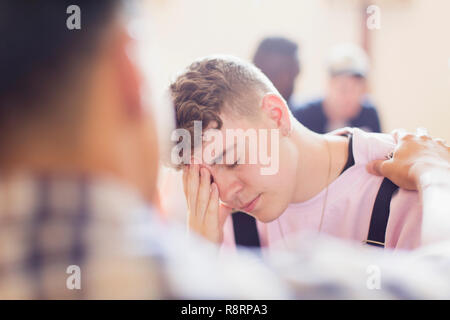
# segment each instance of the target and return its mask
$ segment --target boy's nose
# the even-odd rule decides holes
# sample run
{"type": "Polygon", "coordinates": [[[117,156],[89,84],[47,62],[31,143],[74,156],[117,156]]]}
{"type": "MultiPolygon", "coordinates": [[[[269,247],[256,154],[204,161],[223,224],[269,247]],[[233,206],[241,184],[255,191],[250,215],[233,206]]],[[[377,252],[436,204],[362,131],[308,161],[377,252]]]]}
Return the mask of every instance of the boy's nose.
{"type": "Polygon", "coordinates": [[[233,174],[228,172],[221,173],[214,175],[214,182],[217,184],[219,192],[219,196],[222,201],[227,204],[235,207],[241,205],[238,203],[238,196],[239,192],[241,192],[243,188],[243,184],[238,177],[233,174]]]}

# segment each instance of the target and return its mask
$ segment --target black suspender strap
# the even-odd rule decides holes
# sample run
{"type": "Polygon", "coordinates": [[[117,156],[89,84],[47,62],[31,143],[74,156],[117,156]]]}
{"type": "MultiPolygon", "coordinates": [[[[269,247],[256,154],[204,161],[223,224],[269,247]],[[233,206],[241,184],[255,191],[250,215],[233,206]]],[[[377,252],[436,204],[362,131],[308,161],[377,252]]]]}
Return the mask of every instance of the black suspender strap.
{"type": "Polygon", "coordinates": [[[388,179],[384,178],[377,194],[375,202],[373,207],[367,240],[365,242],[370,245],[384,248],[385,244],[385,240],[386,230],[388,222],[390,211],[390,204],[393,194],[398,190],[398,186],[396,185],[388,179]]]}
{"type": "Polygon", "coordinates": [[[232,218],[234,231],[235,241],[236,245],[241,246],[251,247],[255,248],[256,247],[260,247],[260,242],[255,218],[241,211],[237,211],[232,214],[232,218]]]}
{"type": "Polygon", "coordinates": [[[345,171],[354,165],[355,163],[353,152],[353,145],[352,147],[353,141],[353,135],[352,133],[348,133],[347,135],[348,139],[348,156],[347,161],[345,165],[340,174],[340,175],[345,171]]]}

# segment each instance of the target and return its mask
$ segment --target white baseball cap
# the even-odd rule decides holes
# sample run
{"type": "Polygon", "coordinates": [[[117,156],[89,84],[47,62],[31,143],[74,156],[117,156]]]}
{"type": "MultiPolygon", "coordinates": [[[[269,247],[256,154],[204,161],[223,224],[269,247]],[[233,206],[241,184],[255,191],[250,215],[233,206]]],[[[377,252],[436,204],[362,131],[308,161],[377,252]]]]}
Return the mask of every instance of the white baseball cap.
{"type": "Polygon", "coordinates": [[[328,70],[331,75],[349,74],[363,77],[367,76],[369,69],[369,63],[367,55],[362,48],[352,43],[342,44],[333,47],[328,58],[328,70]]]}

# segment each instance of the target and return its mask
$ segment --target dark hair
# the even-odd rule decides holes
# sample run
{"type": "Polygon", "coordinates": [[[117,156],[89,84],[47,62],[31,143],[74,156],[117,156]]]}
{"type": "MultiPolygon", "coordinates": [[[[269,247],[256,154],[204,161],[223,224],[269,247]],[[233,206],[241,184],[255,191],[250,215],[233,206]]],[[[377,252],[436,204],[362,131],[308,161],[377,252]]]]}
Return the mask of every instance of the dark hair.
{"type": "Polygon", "coordinates": [[[83,59],[93,52],[103,29],[110,22],[119,1],[109,0],[47,0],[43,1],[31,0],[1,0],[0,5],[0,126],[2,120],[13,113],[20,116],[41,112],[33,109],[30,104],[37,105],[41,98],[46,97],[61,89],[61,84],[70,81],[69,77],[83,59]],[[81,16],[81,29],[69,30],[66,24],[67,19],[72,15],[66,11],[70,5],[76,5],[80,8],[81,16]],[[37,100],[37,103],[29,103],[37,100]]]}
{"type": "Polygon", "coordinates": [[[261,56],[268,54],[275,54],[287,56],[293,56],[297,54],[298,49],[298,45],[294,42],[286,38],[282,37],[266,37],[259,44],[254,56],[253,61],[257,66],[257,62],[261,59],[261,56]]]}

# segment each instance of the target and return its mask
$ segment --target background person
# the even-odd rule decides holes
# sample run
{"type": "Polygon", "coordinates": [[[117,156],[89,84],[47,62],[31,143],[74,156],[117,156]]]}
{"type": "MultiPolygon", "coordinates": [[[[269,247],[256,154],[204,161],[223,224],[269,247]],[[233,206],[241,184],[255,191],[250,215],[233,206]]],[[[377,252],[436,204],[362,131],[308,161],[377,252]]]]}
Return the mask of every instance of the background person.
{"type": "Polygon", "coordinates": [[[367,79],[369,68],[368,58],[365,52],[360,48],[355,45],[349,44],[335,46],[331,51],[328,63],[328,72],[329,76],[328,81],[327,90],[323,98],[316,99],[294,108],[293,115],[305,126],[311,130],[318,133],[326,133],[342,127],[357,127],[372,132],[381,132],[380,122],[376,108],[367,97],[367,79]]]}
{"type": "Polygon", "coordinates": [[[290,107],[292,95],[295,87],[295,82],[300,72],[300,66],[298,54],[298,46],[295,42],[283,37],[267,37],[260,42],[253,57],[253,62],[271,81],[289,105],[290,107]]]}

